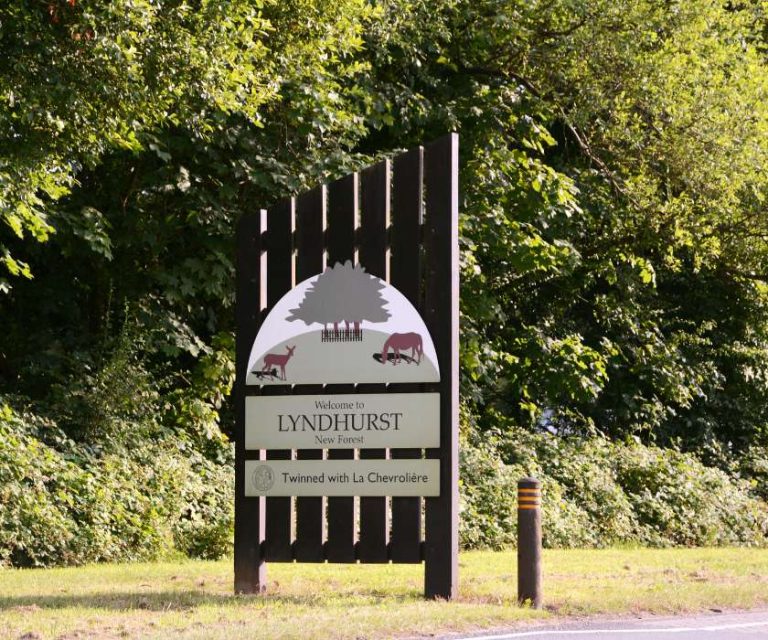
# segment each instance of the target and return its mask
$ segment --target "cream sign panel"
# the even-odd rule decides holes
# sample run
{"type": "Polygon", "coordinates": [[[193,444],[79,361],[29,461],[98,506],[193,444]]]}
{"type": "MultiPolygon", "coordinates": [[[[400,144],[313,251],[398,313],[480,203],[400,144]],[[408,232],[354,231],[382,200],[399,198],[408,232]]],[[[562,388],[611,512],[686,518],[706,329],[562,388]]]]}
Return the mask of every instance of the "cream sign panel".
{"type": "Polygon", "coordinates": [[[291,461],[271,460],[267,461],[251,460],[245,461],[246,496],[439,496],[439,460],[422,460],[311,460],[291,461]]]}
{"type": "Polygon", "coordinates": [[[414,394],[393,393],[387,394],[310,395],[278,396],[252,396],[246,398],[246,414],[245,443],[246,449],[377,448],[439,448],[439,393],[414,394]]]}

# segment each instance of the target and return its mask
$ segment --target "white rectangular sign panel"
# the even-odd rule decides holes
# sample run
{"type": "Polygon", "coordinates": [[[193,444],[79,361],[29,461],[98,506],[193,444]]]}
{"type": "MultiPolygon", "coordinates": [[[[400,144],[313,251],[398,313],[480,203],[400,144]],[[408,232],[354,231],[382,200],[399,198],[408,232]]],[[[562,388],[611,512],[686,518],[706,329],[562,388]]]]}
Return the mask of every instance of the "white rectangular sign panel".
{"type": "Polygon", "coordinates": [[[245,496],[439,496],[439,460],[404,460],[245,460],[245,496]]]}
{"type": "Polygon", "coordinates": [[[365,448],[439,448],[439,393],[394,393],[386,394],[246,396],[245,431],[245,446],[247,450],[264,449],[342,449],[365,448]]]}

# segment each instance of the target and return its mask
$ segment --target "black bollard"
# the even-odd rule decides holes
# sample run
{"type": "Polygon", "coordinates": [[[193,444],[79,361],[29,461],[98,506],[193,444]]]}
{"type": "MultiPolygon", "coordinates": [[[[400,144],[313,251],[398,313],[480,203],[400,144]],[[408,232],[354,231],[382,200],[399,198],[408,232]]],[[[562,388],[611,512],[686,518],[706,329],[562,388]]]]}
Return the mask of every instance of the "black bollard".
{"type": "Polygon", "coordinates": [[[541,483],[537,479],[529,477],[519,480],[518,485],[518,600],[519,604],[530,603],[535,610],[541,608],[542,601],[541,540],[542,536],[541,523],[541,483]]]}

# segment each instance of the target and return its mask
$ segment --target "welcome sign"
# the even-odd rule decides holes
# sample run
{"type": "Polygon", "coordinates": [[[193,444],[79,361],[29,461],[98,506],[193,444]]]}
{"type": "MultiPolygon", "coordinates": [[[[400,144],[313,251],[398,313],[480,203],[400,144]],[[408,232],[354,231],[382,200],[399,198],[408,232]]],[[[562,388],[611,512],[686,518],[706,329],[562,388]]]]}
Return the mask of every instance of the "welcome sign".
{"type": "MultiPolygon", "coordinates": [[[[265,387],[293,384],[436,382],[440,380],[436,352],[426,325],[412,304],[395,287],[348,260],[328,267],[321,273],[298,284],[274,305],[256,336],[249,357],[247,385],[265,387]]],[[[270,450],[438,448],[440,444],[440,393],[405,393],[294,395],[259,395],[245,397],[245,450],[270,450]]],[[[439,496],[439,466],[434,460],[296,461],[261,463],[246,462],[246,478],[250,469],[256,469],[245,489],[248,496],[439,496]]]]}
{"type": "Polygon", "coordinates": [[[272,449],[435,448],[439,446],[439,393],[391,393],[377,394],[263,396],[246,397],[245,444],[247,450],[272,449]]]}
{"type": "Polygon", "coordinates": [[[423,148],[416,148],[242,218],[237,233],[235,472],[235,592],[263,592],[268,562],[425,562],[425,595],[449,599],[457,594],[458,539],[458,137],[452,133],[423,148]]]}

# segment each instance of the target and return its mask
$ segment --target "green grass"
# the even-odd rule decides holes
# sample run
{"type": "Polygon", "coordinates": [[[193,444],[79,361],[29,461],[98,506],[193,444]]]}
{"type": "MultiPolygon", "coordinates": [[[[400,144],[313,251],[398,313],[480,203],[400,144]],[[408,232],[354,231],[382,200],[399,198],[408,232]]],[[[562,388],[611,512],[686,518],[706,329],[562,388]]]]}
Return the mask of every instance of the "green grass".
{"type": "Polygon", "coordinates": [[[461,595],[456,602],[425,602],[421,597],[423,570],[421,566],[269,565],[270,589],[266,596],[232,596],[232,561],[111,565],[45,570],[0,570],[0,638],[16,640],[27,633],[29,638],[215,638],[382,638],[506,626],[568,616],[651,613],[669,614],[718,608],[723,609],[768,607],[768,550],[746,549],[612,550],[545,551],[545,611],[517,608],[515,553],[472,552],[460,556],[461,595]]]}

